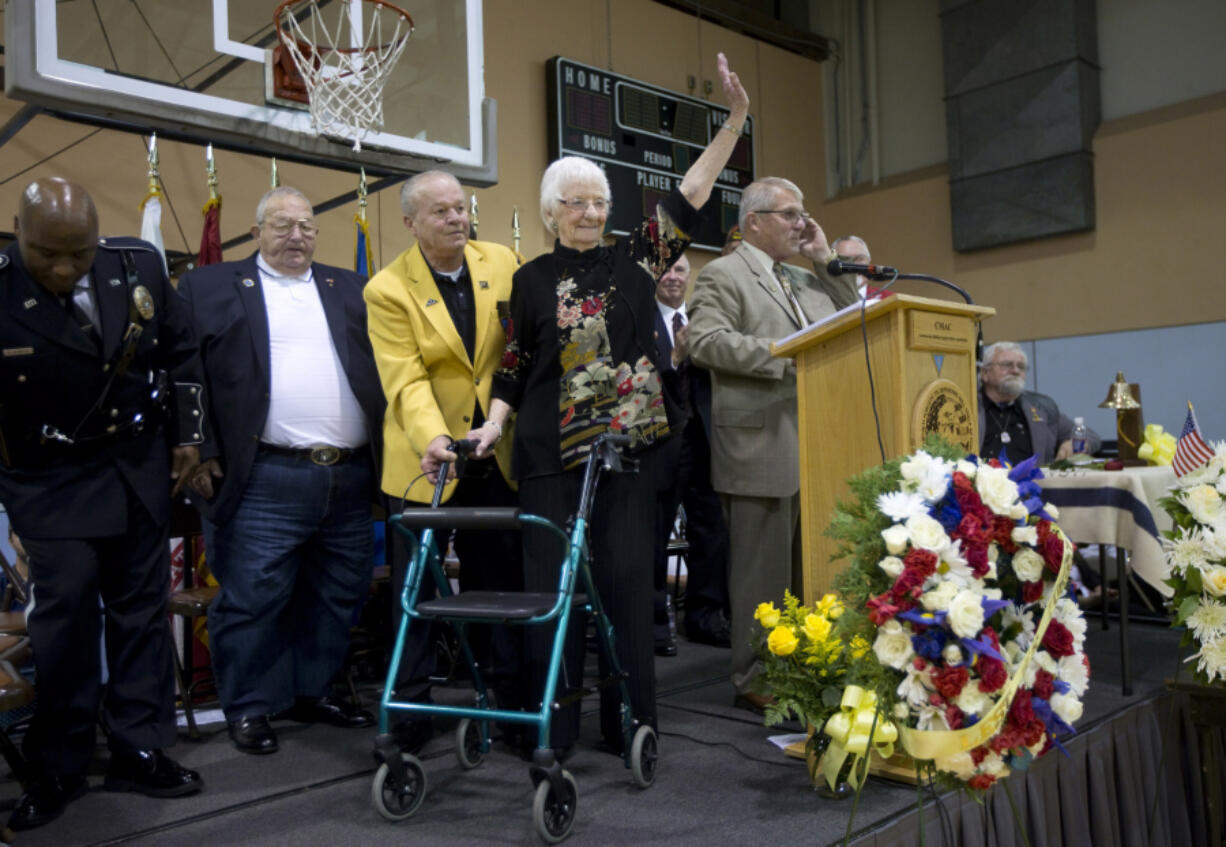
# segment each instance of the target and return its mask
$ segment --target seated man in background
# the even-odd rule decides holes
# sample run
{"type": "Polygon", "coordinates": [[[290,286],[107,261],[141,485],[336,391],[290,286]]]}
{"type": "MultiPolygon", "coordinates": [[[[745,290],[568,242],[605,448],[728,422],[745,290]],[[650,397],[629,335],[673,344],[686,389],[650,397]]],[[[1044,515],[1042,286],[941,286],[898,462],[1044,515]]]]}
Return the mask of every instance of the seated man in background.
{"type": "MultiPolygon", "coordinates": [[[[986,458],[997,458],[1003,449],[1009,462],[1015,465],[1036,454],[1041,464],[1070,457],[1074,453],[1071,439],[1074,422],[1061,413],[1054,399],[1046,395],[1024,390],[1028,361],[1026,354],[1019,344],[1008,341],[1002,341],[985,347],[979,371],[980,396],[979,427],[981,438],[980,455],[986,458]]],[[[1101,446],[1101,438],[1091,429],[1087,429],[1087,453],[1095,453],[1101,446]]]]}

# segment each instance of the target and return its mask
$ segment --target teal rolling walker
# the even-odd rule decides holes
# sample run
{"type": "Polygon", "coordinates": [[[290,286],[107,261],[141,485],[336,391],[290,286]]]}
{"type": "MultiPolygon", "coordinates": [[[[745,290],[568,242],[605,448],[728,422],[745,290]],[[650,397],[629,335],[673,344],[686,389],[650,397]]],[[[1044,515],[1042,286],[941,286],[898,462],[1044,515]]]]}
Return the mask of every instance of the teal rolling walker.
{"type": "MultiPolygon", "coordinates": [[[[557,761],[548,741],[554,711],[604,687],[617,686],[621,697],[624,762],[638,788],[647,788],[654,782],[660,747],[655,729],[633,716],[626,678],[614,652],[614,629],[603,611],[590,573],[587,528],[593,500],[601,473],[635,472],[638,463],[619,452],[630,442],[625,435],[604,434],[595,441],[588,458],[577,511],[567,531],[543,517],[521,513],[517,508],[464,508],[440,506],[448,468],[441,467],[431,508],[408,508],[390,519],[393,527],[410,541],[411,556],[401,599],[403,613],[381,702],[374,754],[379,764],[372,786],[372,801],[380,815],[392,821],[406,820],[419,809],[427,790],[426,772],[417,756],[401,750],[389,728],[394,712],[411,719],[437,715],[460,719],[454,735],[459,764],[467,770],[479,766],[490,749],[490,729],[492,721],[536,727],[538,741],[528,773],[534,785],[533,820],[539,836],[548,843],[557,843],[569,835],[575,819],[578,791],[574,777],[557,761]],[[444,575],[435,526],[462,529],[521,529],[528,525],[540,526],[558,537],[566,552],[560,566],[556,592],[526,593],[475,591],[452,593],[444,575]],[[539,712],[494,709],[466,636],[466,625],[479,623],[551,627],[553,632],[550,660],[539,712]],[[466,707],[395,700],[394,685],[411,619],[445,622],[452,628],[474,685],[474,705],[466,707]],[[569,620],[574,611],[592,616],[597,644],[607,663],[609,674],[561,700],[555,696],[569,620]],[[418,600],[422,577],[428,568],[441,592],[437,599],[418,600]]],[[[463,460],[475,445],[471,441],[457,441],[449,448],[463,460]]]]}

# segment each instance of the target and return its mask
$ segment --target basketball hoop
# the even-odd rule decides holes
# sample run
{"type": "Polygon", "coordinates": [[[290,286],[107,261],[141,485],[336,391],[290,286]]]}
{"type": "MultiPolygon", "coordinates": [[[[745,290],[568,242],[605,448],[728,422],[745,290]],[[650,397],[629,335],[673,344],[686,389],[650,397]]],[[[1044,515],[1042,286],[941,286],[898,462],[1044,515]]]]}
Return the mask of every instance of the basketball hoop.
{"type": "Polygon", "coordinates": [[[274,21],[279,39],[305,86],[315,133],[353,140],[354,152],[360,151],[362,138],[383,126],[383,87],[413,33],[413,21],[407,12],[384,0],[343,0],[334,4],[340,10],[331,26],[320,9],[318,0],[284,0],[274,12],[274,21]]]}

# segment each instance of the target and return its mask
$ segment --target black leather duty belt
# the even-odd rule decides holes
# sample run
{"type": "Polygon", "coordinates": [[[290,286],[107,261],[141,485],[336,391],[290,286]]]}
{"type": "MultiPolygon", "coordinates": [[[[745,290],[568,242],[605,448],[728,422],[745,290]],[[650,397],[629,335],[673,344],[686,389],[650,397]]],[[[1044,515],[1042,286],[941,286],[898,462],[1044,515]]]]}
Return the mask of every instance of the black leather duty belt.
{"type": "Polygon", "coordinates": [[[348,460],[359,452],[355,449],[340,448],[328,445],[319,445],[308,448],[292,448],[260,442],[259,449],[274,454],[309,461],[320,466],[329,466],[348,460]]]}

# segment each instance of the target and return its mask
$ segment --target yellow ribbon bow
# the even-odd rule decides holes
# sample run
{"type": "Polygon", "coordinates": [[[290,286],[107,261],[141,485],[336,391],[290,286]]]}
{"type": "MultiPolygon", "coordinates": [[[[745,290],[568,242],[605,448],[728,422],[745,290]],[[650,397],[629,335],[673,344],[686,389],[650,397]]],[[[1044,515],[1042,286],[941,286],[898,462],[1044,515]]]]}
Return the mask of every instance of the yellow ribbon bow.
{"type": "Polygon", "coordinates": [[[1175,455],[1177,443],[1176,439],[1172,434],[1165,432],[1162,426],[1158,424],[1147,424],[1144,431],[1144,440],[1138,449],[1138,457],[1153,465],[1170,465],[1175,455]]]}
{"type": "Polygon", "coordinates": [[[823,757],[821,768],[828,784],[833,791],[839,774],[849,754],[854,757],[848,781],[854,787],[858,787],[862,777],[859,765],[861,759],[869,752],[870,746],[884,759],[889,759],[894,753],[894,743],[898,738],[898,730],[892,722],[877,713],[877,698],[874,693],[855,685],[849,685],[843,692],[840,709],[827,720],[822,730],[832,740],[823,757]]]}

